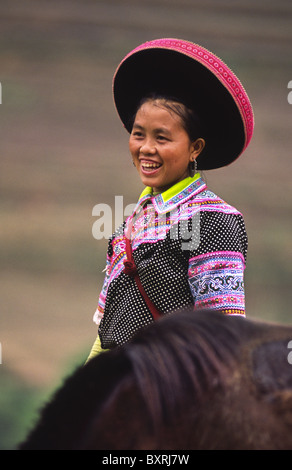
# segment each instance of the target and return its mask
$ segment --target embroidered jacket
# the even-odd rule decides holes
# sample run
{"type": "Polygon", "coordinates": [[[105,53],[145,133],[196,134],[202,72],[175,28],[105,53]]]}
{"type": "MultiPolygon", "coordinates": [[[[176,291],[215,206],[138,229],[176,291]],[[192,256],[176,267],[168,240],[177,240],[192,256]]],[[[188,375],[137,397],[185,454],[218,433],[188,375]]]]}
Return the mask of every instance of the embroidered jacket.
{"type": "Polygon", "coordinates": [[[131,220],[132,226],[132,234],[131,239],[133,255],[140,279],[145,290],[152,301],[161,312],[168,313],[190,305],[199,308],[220,310],[227,314],[245,314],[244,285],[243,279],[247,249],[247,237],[243,217],[235,208],[229,205],[209,190],[197,173],[193,178],[189,177],[175,185],[163,193],[153,196],[151,188],[145,188],[140,197],[133,214],[109,239],[105,278],[94,320],[99,326],[99,334],[103,348],[110,348],[128,341],[137,330],[153,321],[152,317],[139,291],[134,279],[123,272],[126,258],[125,247],[125,229],[131,220]]]}

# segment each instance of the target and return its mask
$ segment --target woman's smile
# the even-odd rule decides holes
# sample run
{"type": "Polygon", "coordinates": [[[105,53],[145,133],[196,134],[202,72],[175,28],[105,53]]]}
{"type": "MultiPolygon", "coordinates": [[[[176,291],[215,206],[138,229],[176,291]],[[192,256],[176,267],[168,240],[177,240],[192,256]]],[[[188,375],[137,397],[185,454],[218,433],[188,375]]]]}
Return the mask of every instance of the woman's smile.
{"type": "Polygon", "coordinates": [[[153,174],[157,172],[162,165],[161,164],[161,163],[151,161],[142,159],[140,159],[140,161],[141,171],[149,175],[150,173],[153,174]]]}

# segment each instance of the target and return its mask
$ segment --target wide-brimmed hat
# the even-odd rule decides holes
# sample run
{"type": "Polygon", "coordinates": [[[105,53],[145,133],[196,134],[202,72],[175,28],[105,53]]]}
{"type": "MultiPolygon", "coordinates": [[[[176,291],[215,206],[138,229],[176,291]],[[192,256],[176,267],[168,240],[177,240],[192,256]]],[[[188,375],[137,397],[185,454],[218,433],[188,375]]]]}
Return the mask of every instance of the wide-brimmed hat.
{"type": "Polygon", "coordinates": [[[196,111],[200,118],[202,125],[202,136],[206,142],[205,150],[197,158],[198,169],[205,170],[217,168],[230,164],[245,150],[252,136],[254,125],[254,118],[251,104],[246,92],[241,83],[235,75],[220,58],[201,46],[184,40],[166,38],[147,42],[139,46],[126,55],[116,70],[113,81],[113,91],[115,104],[119,115],[126,129],[131,132],[133,117],[142,98],[152,93],[156,93],[174,97],[196,111]]]}

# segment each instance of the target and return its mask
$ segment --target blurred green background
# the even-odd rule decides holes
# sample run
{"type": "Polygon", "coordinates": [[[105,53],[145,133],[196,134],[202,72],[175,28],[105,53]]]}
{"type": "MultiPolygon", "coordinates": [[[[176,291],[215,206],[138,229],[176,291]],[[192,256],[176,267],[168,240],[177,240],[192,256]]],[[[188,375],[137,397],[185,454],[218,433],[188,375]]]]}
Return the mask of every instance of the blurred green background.
{"type": "Polygon", "coordinates": [[[96,204],[104,203],[114,207],[115,195],[124,195],[124,205],[135,202],[142,188],[131,163],[127,145],[128,136],[120,124],[112,100],[112,77],[116,67],[125,54],[143,41],[160,37],[178,37],[199,43],[217,54],[239,75],[253,103],[256,125],[253,139],[246,153],[230,167],[204,173],[209,187],[244,214],[249,237],[249,248],[246,275],[247,316],[266,320],[291,323],[291,181],[292,105],[288,104],[288,83],[292,78],[292,5],[290,0],[208,0],[204,1],[188,0],[49,0],[0,0],[0,81],[2,85],[2,103],[0,107],[0,202],[1,224],[0,341],[2,348],[0,371],[0,449],[13,449],[35,421],[40,406],[73,368],[84,361],[96,336],[96,329],[92,321],[102,283],[105,260],[106,240],[95,240],[92,235],[92,209],[96,204]]]}

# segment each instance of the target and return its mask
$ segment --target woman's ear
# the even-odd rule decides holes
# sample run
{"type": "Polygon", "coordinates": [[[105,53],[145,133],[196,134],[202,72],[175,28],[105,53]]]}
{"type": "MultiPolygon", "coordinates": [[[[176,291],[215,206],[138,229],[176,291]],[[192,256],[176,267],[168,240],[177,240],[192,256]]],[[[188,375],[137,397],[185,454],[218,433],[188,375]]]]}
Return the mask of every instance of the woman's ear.
{"type": "Polygon", "coordinates": [[[199,138],[191,144],[191,160],[196,159],[203,150],[205,146],[205,141],[203,138],[199,138]]]}

